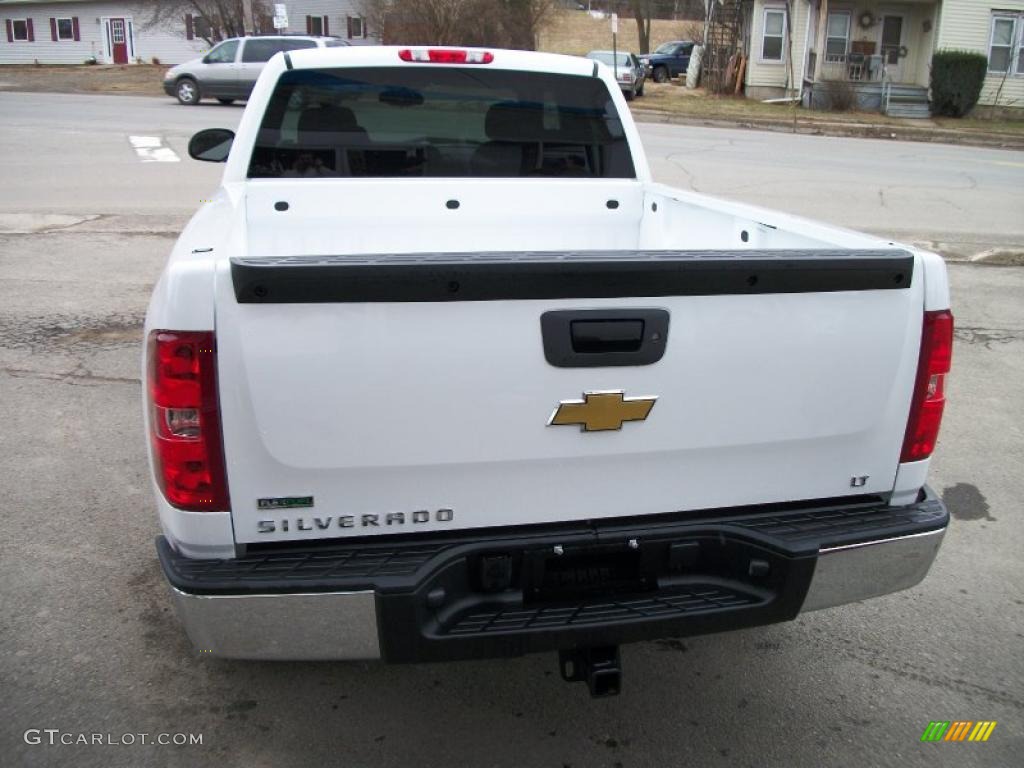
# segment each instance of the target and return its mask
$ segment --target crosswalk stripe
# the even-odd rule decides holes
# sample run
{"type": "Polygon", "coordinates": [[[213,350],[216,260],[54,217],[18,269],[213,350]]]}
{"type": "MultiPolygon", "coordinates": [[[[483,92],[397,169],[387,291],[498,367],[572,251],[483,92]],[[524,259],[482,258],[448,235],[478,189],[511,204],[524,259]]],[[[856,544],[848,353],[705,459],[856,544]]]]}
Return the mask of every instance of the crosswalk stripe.
{"type": "Polygon", "coordinates": [[[142,162],[179,162],[180,158],[170,147],[164,146],[163,141],[160,137],[150,136],[128,136],[129,142],[142,162]]]}

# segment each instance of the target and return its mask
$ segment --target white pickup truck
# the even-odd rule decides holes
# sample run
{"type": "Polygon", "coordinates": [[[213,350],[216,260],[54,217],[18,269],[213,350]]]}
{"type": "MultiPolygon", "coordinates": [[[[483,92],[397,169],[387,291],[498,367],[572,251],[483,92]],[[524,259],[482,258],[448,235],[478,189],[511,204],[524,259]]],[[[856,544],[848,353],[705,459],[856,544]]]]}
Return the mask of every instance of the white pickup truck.
{"type": "Polygon", "coordinates": [[[724,202],[652,182],[637,129],[610,70],[582,58],[502,50],[365,47],[304,50],[274,57],[261,75],[236,132],[200,131],[189,144],[193,158],[227,162],[220,188],[183,231],[154,292],[146,320],[145,415],[160,522],[157,552],[182,621],[197,649],[219,656],[260,659],[383,659],[389,662],[452,660],[558,650],[565,679],[586,681],[595,696],[619,690],[618,644],[761,625],[910,587],[928,572],[948,523],[947,510],[924,483],[941,418],[953,339],[945,264],[932,253],[747,205],[724,202]]]}

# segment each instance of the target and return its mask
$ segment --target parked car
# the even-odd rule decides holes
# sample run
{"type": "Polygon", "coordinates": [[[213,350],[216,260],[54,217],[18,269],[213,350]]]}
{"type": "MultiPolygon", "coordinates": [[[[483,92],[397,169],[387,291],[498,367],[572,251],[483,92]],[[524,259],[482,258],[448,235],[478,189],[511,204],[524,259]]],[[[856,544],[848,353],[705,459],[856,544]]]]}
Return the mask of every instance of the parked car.
{"type": "Polygon", "coordinates": [[[655,82],[662,83],[680,75],[685,75],[695,43],[691,41],[671,41],[661,45],[652,53],[640,56],[640,61],[644,64],[647,75],[652,76],[655,82]]]}
{"type": "Polygon", "coordinates": [[[166,93],[186,105],[197,105],[203,97],[216,98],[221,104],[230,104],[237,99],[246,100],[265,64],[275,53],[307,48],[348,46],[347,42],[338,38],[315,36],[281,36],[229,38],[217,44],[204,56],[172,67],[164,73],[163,87],[166,93]]]}
{"type": "Polygon", "coordinates": [[[637,56],[629,52],[597,51],[590,51],[585,57],[605,64],[612,69],[620,88],[628,99],[643,95],[646,76],[645,68],[637,56]]]}
{"type": "Polygon", "coordinates": [[[144,416],[162,533],[155,546],[179,616],[203,657],[434,662],[559,650],[565,680],[586,680],[595,696],[618,692],[620,643],[746,628],[905,589],[925,578],[948,525],[948,509],[924,483],[941,421],[953,336],[946,268],[938,254],[750,205],[720,200],[653,182],[630,110],[619,110],[612,70],[581,58],[504,50],[368,46],[347,50],[301,51],[269,62],[237,128],[201,130],[189,142],[190,157],[226,164],[220,188],[184,229],[154,290],[145,323],[144,416]]]}

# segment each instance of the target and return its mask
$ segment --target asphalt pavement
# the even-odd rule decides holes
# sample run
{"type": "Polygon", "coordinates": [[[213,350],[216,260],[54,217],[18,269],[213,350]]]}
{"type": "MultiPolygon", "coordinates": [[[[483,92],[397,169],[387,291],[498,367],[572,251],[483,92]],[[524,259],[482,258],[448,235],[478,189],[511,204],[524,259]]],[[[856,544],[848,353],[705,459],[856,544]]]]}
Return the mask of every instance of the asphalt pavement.
{"type": "MultiPolygon", "coordinates": [[[[711,195],[758,204],[925,246],[955,258],[968,258],[1004,249],[1019,253],[1024,242],[1024,153],[1005,150],[882,140],[794,135],[781,133],[645,123],[640,128],[653,173],[659,181],[711,195]]],[[[108,215],[140,214],[188,216],[216,185],[222,166],[188,161],[187,140],[198,129],[210,127],[236,128],[243,105],[225,107],[213,102],[186,109],[170,98],[0,92],[0,156],[5,157],[5,177],[18,182],[0,188],[0,211],[108,215]],[[131,136],[158,137],[183,160],[178,163],[139,163],[134,152],[124,152],[131,136]]]]}
{"type": "MultiPolygon", "coordinates": [[[[1024,407],[1024,269],[963,262],[949,267],[958,327],[947,413],[929,481],[946,499],[955,518],[933,570],[921,586],[891,596],[803,616],[791,623],[712,636],[636,644],[623,648],[624,690],[618,698],[591,701],[582,687],[561,682],[553,655],[441,665],[390,666],[374,663],[250,663],[205,658],[189,647],[165,594],[151,541],[158,532],[145,461],[138,368],[141,325],[149,292],[178,231],[215,186],[221,167],[187,160],[186,139],[200,127],[237,125],[241,107],[180,107],[169,99],[0,92],[0,154],[6,161],[0,189],[0,491],[4,502],[0,554],[0,764],[16,766],[573,766],[1017,766],[1024,751],[1024,480],[1024,407]],[[999,723],[985,744],[920,743],[930,720],[994,720],[999,723]],[[121,742],[127,744],[50,744],[45,729],[121,742]],[[140,741],[174,733],[201,734],[202,745],[160,746],[140,741]]],[[[1024,152],[659,125],[641,129],[657,180],[920,242],[938,243],[953,258],[1024,249],[1024,152]]]]}

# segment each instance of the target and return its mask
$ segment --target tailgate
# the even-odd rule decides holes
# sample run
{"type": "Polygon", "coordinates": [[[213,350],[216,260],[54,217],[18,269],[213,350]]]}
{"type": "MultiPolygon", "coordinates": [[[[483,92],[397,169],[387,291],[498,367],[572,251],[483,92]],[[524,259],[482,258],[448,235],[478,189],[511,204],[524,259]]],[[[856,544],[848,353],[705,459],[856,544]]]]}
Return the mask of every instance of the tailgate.
{"type": "Polygon", "coordinates": [[[737,252],[625,252],[442,254],[234,259],[219,270],[217,306],[219,384],[235,535],[239,543],[403,533],[617,517],[887,492],[893,488],[917,363],[924,292],[911,255],[902,251],[747,251],[737,252]]]}

